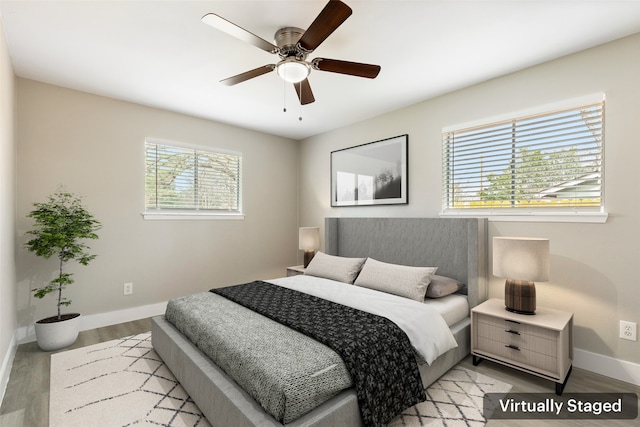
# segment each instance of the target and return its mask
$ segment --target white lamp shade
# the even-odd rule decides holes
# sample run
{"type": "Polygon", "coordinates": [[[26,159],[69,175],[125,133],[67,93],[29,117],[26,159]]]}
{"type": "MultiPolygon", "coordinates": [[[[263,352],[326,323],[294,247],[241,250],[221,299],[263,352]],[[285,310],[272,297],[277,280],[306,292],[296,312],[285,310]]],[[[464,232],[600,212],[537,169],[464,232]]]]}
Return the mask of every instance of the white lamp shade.
{"type": "Polygon", "coordinates": [[[279,62],[276,67],[277,73],[281,78],[288,82],[297,83],[307,78],[310,72],[309,68],[304,62],[288,59],[279,62]]]}
{"type": "Polygon", "coordinates": [[[320,248],[319,227],[299,227],[299,250],[316,250],[320,248]]]}
{"type": "Polygon", "coordinates": [[[549,280],[549,239],[541,238],[511,237],[493,237],[493,274],[498,277],[509,279],[536,282],[544,282],[549,280]]]}

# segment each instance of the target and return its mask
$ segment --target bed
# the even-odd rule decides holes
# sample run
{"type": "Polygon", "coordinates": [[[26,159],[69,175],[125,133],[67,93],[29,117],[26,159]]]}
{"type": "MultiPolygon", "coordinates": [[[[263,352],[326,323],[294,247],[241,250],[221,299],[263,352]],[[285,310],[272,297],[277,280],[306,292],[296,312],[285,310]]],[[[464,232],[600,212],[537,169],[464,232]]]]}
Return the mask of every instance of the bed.
{"type": "MultiPolygon", "coordinates": [[[[371,258],[381,262],[415,267],[438,266],[437,274],[462,282],[467,286],[458,292],[464,295],[466,304],[463,315],[446,321],[458,345],[432,361],[427,370],[421,370],[422,383],[426,387],[455,365],[470,352],[470,328],[469,309],[486,299],[486,219],[404,218],[325,218],[325,253],[330,256],[350,258],[371,258]]],[[[356,426],[363,425],[355,389],[345,389],[302,416],[282,424],[264,410],[262,406],[210,359],[188,338],[162,315],[152,320],[152,341],[155,349],[208,419],[213,426],[356,426]]],[[[443,298],[435,303],[446,307],[447,299],[443,298]]]]}

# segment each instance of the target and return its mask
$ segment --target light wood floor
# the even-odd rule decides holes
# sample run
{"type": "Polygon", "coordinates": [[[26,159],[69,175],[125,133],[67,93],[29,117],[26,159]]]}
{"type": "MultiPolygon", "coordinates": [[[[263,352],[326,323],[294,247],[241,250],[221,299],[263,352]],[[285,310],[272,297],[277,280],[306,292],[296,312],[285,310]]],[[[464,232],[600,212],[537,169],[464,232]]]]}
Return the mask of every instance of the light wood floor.
{"type": "MultiPolygon", "coordinates": [[[[50,358],[51,352],[42,352],[35,342],[19,346],[14,360],[9,382],[0,411],[0,427],[43,427],[48,425],[50,358]]],[[[513,385],[512,392],[537,392],[554,393],[554,384],[541,378],[507,368],[485,360],[477,366],[473,366],[470,355],[460,363],[465,367],[513,385]]],[[[601,392],[632,393],[640,394],[640,387],[579,369],[575,367],[564,391],[568,393],[588,392],[593,393],[601,392]]],[[[150,330],[150,318],[82,332],[76,343],[68,349],[81,347],[145,332],[150,330]]],[[[554,426],[562,427],[585,426],[601,427],[604,421],[590,420],[561,421],[533,420],[490,420],[486,427],[503,427],[554,426]]],[[[608,427],[625,426],[640,426],[640,419],[615,421],[609,420],[604,422],[608,427]]]]}
{"type": "MultiPolygon", "coordinates": [[[[511,393],[555,393],[555,384],[550,381],[491,362],[484,360],[477,366],[473,366],[471,356],[467,356],[459,365],[512,385],[511,393]]],[[[640,396],[640,387],[632,384],[620,381],[585,370],[574,367],[565,388],[563,393],[634,393],[640,396]]],[[[485,427],[538,427],[542,426],[559,427],[573,427],[577,426],[594,427],[616,427],[621,426],[636,427],[640,426],[640,417],[633,420],[560,420],[556,421],[550,420],[490,420],[485,427]]]]}

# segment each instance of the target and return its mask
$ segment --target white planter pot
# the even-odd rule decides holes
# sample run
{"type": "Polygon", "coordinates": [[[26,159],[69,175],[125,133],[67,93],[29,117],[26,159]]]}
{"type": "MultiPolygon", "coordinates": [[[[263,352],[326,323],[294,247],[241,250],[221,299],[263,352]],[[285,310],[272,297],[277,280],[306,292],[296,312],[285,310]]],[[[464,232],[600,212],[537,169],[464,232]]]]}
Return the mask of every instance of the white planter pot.
{"type": "Polygon", "coordinates": [[[80,313],[74,313],[72,314],[64,314],[62,321],[56,321],[50,322],[51,319],[57,318],[57,316],[40,320],[35,323],[35,329],[36,337],[39,347],[45,351],[52,351],[64,348],[71,345],[76,341],[79,331],[79,325],[80,313]]]}

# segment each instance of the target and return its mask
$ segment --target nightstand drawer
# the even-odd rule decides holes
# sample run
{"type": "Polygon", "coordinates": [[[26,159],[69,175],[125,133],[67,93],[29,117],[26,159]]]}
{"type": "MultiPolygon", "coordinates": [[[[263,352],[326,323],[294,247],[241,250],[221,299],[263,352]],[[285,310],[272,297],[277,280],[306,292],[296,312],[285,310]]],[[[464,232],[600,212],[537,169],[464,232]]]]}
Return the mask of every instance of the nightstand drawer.
{"type": "Polygon", "coordinates": [[[537,352],[527,348],[520,347],[516,344],[497,341],[482,337],[478,337],[477,342],[477,350],[498,357],[534,368],[552,373],[556,373],[558,361],[556,357],[537,352]]]}
{"type": "Polygon", "coordinates": [[[505,345],[509,345],[528,350],[548,356],[557,357],[558,335],[555,331],[546,330],[529,325],[515,324],[499,319],[494,319],[500,322],[484,322],[489,316],[481,316],[478,320],[478,337],[488,339],[505,345]]]}
{"type": "Polygon", "coordinates": [[[515,334],[518,333],[523,335],[539,337],[543,339],[553,340],[557,340],[557,335],[553,330],[515,321],[483,314],[478,314],[478,322],[504,331],[511,331],[515,334]]]}

